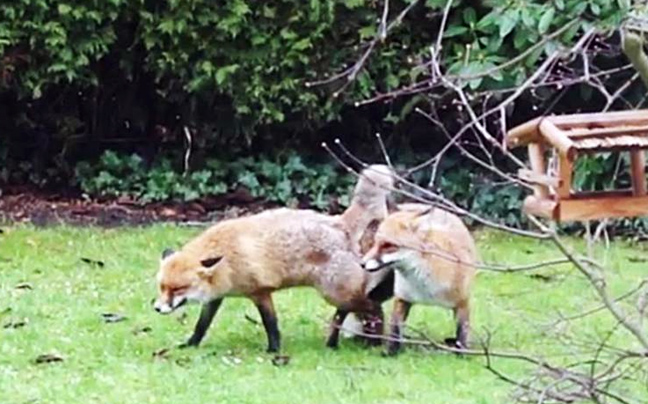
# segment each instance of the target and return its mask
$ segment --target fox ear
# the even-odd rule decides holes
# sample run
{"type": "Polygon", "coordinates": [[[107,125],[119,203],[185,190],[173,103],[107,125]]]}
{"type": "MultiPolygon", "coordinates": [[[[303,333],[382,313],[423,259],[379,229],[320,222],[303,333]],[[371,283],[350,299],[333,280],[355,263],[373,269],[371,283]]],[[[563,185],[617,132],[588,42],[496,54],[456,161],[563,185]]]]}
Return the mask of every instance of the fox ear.
{"type": "Polygon", "coordinates": [[[418,213],[416,217],[421,217],[426,215],[430,213],[434,210],[434,206],[430,207],[421,211],[422,212],[418,213]]]}
{"type": "Polygon", "coordinates": [[[427,209],[426,211],[416,215],[413,220],[407,223],[406,225],[409,231],[416,232],[423,231],[428,231],[430,224],[429,218],[425,215],[430,212],[427,209]]]}
{"type": "Polygon", "coordinates": [[[409,222],[409,226],[411,230],[416,231],[422,230],[425,231],[429,226],[429,217],[425,217],[432,212],[436,208],[430,207],[416,212],[416,214],[413,221],[409,222]]]}
{"type": "Polygon", "coordinates": [[[165,259],[169,257],[170,256],[176,252],[173,249],[167,248],[162,252],[162,259],[165,259]]]}
{"type": "Polygon", "coordinates": [[[205,259],[200,261],[202,267],[198,269],[199,276],[207,278],[211,278],[213,275],[216,269],[215,265],[223,259],[222,255],[217,257],[213,257],[205,259]]]}
{"type": "Polygon", "coordinates": [[[391,193],[386,198],[386,204],[388,213],[392,213],[398,210],[398,207],[391,193]]]}
{"type": "Polygon", "coordinates": [[[205,268],[209,268],[212,267],[222,260],[223,257],[222,256],[219,256],[215,257],[211,257],[200,261],[201,265],[205,268]]]}

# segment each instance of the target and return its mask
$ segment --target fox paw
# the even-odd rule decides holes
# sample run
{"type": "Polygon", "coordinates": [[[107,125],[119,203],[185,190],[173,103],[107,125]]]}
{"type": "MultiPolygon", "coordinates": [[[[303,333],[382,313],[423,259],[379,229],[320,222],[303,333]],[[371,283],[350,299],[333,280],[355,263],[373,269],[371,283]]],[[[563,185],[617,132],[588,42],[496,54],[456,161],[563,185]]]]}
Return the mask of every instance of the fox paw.
{"type": "Polygon", "coordinates": [[[388,350],[381,352],[381,356],[387,358],[394,357],[398,355],[399,351],[397,350],[389,350],[388,348],[388,350]]]}
{"type": "Polygon", "coordinates": [[[189,348],[196,347],[200,344],[190,340],[185,342],[184,342],[177,345],[177,348],[180,349],[184,349],[189,348]]]}
{"type": "Polygon", "coordinates": [[[458,340],[455,338],[447,338],[444,340],[444,344],[449,347],[456,349],[463,350],[467,349],[467,347],[458,340]]]}
{"type": "Polygon", "coordinates": [[[400,346],[398,345],[390,345],[388,344],[387,348],[382,354],[383,357],[393,357],[399,354],[400,350],[400,346]]]}

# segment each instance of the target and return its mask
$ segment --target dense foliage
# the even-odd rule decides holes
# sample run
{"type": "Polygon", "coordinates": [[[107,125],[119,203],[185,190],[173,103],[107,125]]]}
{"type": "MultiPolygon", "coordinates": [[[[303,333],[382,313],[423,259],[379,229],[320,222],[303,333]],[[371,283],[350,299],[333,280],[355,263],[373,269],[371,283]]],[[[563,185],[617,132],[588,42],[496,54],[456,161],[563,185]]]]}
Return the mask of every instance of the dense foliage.
{"type": "MultiPolygon", "coordinates": [[[[346,77],[323,86],[305,87],[307,81],[325,78],[354,62],[377,33],[377,18],[382,14],[382,2],[363,0],[262,1],[244,0],[212,1],[92,0],[23,0],[2,6],[0,24],[0,105],[0,125],[13,153],[45,147],[34,143],[48,142],[48,154],[63,154],[61,158],[73,158],[73,151],[89,143],[100,149],[110,146],[116,139],[153,142],[182,136],[182,126],[195,127],[201,148],[210,148],[269,140],[295,141],[295,134],[311,142],[319,129],[339,116],[345,105],[410,84],[428,71],[417,65],[429,55],[429,45],[434,42],[446,0],[421,0],[375,51],[340,98],[330,97],[346,81],[346,77]]],[[[616,27],[629,8],[628,0],[552,1],[455,1],[445,34],[442,60],[448,72],[471,76],[514,57],[539,41],[542,36],[575,20],[567,32],[526,57],[517,69],[469,81],[471,89],[491,89],[520,83],[534,68],[541,56],[562,43],[570,43],[593,19],[603,28],[616,27]]],[[[354,119],[363,118],[353,129],[370,135],[379,126],[390,128],[410,111],[416,100],[402,108],[401,102],[352,113],[354,119]]],[[[408,1],[390,1],[390,21],[407,5],[408,1]]]]}
{"type": "MultiPolygon", "coordinates": [[[[236,158],[229,160],[225,158],[207,159],[204,169],[184,173],[169,159],[161,159],[152,166],[147,166],[139,155],[120,154],[107,150],[96,163],[80,162],[76,167],[76,184],[89,196],[126,198],[134,202],[142,203],[173,200],[180,201],[190,201],[206,197],[239,194],[246,198],[278,203],[282,205],[309,207],[325,210],[338,211],[348,205],[356,177],[332,165],[304,159],[293,151],[280,154],[273,157],[268,156],[236,158]]],[[[521,224],[520,210],[523,190],[514,185],[493,183],[489,177],[478,174],[473,167],[454,168],[459,162],[456,157],[450,157],[440,170],[438,189],[450,199],[477,214],[516,226],[521,224]]],[[[419,171],[412,179],[423,185],[429,181],[424,171],[419,171]]]]}
{"type": "MultiPolygon", "coordinates": [[[[25,0],[3,7],[0,25],[0,88],[5,106],[13,106],[4,124],[10,134],[37,128],[62,141],[75,137],[102,139],[179,135],[182,125],[197,127],[207,146],[276,135],[273,124],[289,135],[311,131],[337,116],[344,103],[330,98],[328,88],[307,90],[304,83],[327,74],[355,57],[358,43],[374,34],[376,5],[372,2],[323,0],[304,2],[289,0],[266,2],[233,0],[222,3],[205,0],[177,1],[112,0],[76,1],[25,0]]],[[[397,57],[371,66],[372,74],[363,74],[356,90],[347,94],[350,101],[366,96],[389,82],[393,88],[409,70],[397,57]]],[[[421,47],[430,38],[426,35],[412,35],[413,26],[402,30],[402,36],[386,48],[406,46],[421,47]]]]}
{"type": "Polygon", "coordinates": [[[169,159],[161,159],[153,166],[147,167],[139,155],[121,155],[107,150],[97,163],[80,162],[76,168],[76,178],[81,189],[89,195],[105,197],[127,197],[138,202],[146,202],[170,200],[189,201],[203,197],[242,191],[249,197],[292,206],[302,205],[325,209],[331,206],[347,206],[355,178],[349,174],[343,174],[331,165],[311,162],[305,164],[301,157],[293,152],[280,154],[271,158],[266,156],[241,158],[230,160],[223,158],[207,160],[204,169],[180,174],[169,159]]]}
{"type": "MultiPolygon", "coordinates": [[[[325,79],[352,66],[379,33],[378,27],[385,3],[372,0],[275,0],[271,1],[147,0],[22,0],[3,4],[0,16],[0,182],[31,182],[40,185],[73,183],[92,196],[126,194],[143,201],[171,198],[187,199],[230,191],[241,184],[254,195],[287,204],[294,197],[322,205],[322,195],[346,188],[349,181],[331,167],[305,164],[286,150],[315,151],[323,139],[346,134],[354,150],[366,150],[368,136],[379,130],[386,135],[389,146],[398,157],[417,149],[419,155],[434,153],[446,140],[444,135],[410,112],[416,107],[441,108],[453,102],[442,95],[406,97],[355,109],[353,103],[418,83],[427,76],[430,45],[436,42],[446,0],[422,0],[381,40],[347,87],[348,75],[315,87],[305,83],[325,79]],[[191,130],[193,155],[190,172],[183,175],[176,152],[185,148],[184,127],[191,130]]],[[[567,30],[526,55],[513,67],[464,82],[467,91],[474,94],[520,85],[555,47],[568,46],[594,23],[603,33],[619,26],[631,6],[630,0],[533,0],[487,1],[453,1],[441,47],[442,68],[450,74],[469,77],[511,60],[564,26],[567,30]]],[[[494,185],[462,161],[443,173],[438,184],[447,196],[467,206],[514,223],[519,202],[518,189],[494,185]]],[[[539,105],[552,101],[553,90],[547,89],[523,96],[510,111],[511,125],[534,114],[539,105]]],[[[569,110],[587,100],[590,109],[600,109],[605,101],[586,87],[578,87],[563,97],[557,109],[569,110]]],[[[591,70],[622,65],[625,60],[614,53],[591,58],[591,70]]],[[[410,4],[411,0],[389,1],[389,23],[410,4]]],[[[627,99],[638,98],[643,89],[627,89],[627,99]]],[[[608,171],[582,182],[602,182],[608,171]]],[[[441,117],[450,122],[462,120],[449,112],[441,117]]],[[[488,100],[495,102],[505,95],[494,93],[488,100]]],[[[601,168],[603,163],[592,160],[587,163],[601,168]]]]}

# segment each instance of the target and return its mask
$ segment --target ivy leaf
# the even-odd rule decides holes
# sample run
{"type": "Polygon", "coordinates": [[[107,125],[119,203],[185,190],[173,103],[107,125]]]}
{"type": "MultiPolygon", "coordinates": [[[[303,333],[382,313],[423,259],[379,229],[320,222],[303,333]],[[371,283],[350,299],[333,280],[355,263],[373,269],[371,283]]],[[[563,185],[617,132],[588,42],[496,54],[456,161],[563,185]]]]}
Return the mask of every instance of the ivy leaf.
{"type": "Polygon", "coordinates": [[[275,7],[271,7],[267,5],[266,4],[263,8],[263,15],[264,17],[272,19],[276,17],[276,9],[275,7]]]}
{"type": "Polygon", "coordinates": [[[475,23],[477,19],[476,13],[474,9],[471,7],[469,7],[463,10],[463,18],[464,22],[470,25],[475,23]]]}
{"type": "Polygon", "coordinates": [[[361,39],[373,38],[376,34],[376,25],[374,24],[375,25],[370,25],[362,28],[358,30],[361,39]]]}
{"type": "Polygon", "coordinates": [[[62,15],[66,15],[70,13],[72,9],[72,8],[70,5],[66,4],[59,4],[57,8],[59,14],[62,15]]]}
{"type": "Polygon", "coordinates": [[[443,35],[444,38],[448,38],[458,36],[463,34],[469,31],[467,27],[463,26],[462,26],[453,25],[448,27],[445,31],[443,35]]]}
{"type": "Polygon", "coordinates": [[[574,6],[574,7],[570,9],[571,13],[569,13],[573,16],[579,16],[587,9],[588,3],[584,2],[579,2],[579,3],[574,6]]]}
{"type": "Polygon", "coordinates": [[[424,97],[420,95],[417,95],[411,98],[402,108],[400,113],[399,120],[404,120],[412,111],[416,105],[421,103],[425,101],[425,97],[424,97]]]}
{"type": "Polygon", "coordinates": [[[390,91],[397,88],[399,84],[399,80],[397,76],[393,74],[389,74],[385,79],[387,87],[390,91]]]}
{"type": "Polygon", "coordinates": [[[501,38],[505,37],[513,30],[517,23],[519,19],[519,10],[508,10],[502,15],[499,21],[499,34],[501,38]]]}
{"type": "Polygon", "coordinates": [[[201,63],[201,67],[202,71],[209,75],[210,75],[213,73],[214,69],[214,67],[210,60],[206,60],[201,63]]]}
{"type": "Polygon", "coordinates": [[[542,34],[546,33],[550,25],[553,20],[555,12],[555,9],[551,8],[549,8],[542,16],[539,22],[538,29],[539,33],[542,34]]]}
{"type": "Polygon", "coordinates": [[[496,27],[500,18],[500,13],[493,11],[484,16],[477,24],[476,27],[479,31],[486,33],[494,32],[493,31],[496,27]]]}
{"type": "Polygon", "coordinates": [[[292,47],[293,50],[297,50],[299,51],[307,49],[311,47],[311,42],[309,38],[304,38],[294,44],[292,47]]]}
{"type": "Polygon", "coordinates": [[[546,43],[544,47],[544,51],[546,55],[550,55],[556,52],[558,48],[558,46],[554,41],[550,41],[546,43]]]}
{"type": "Polygon", "coordinates": [[[67,66],[65,64],[61,63],[54,63],[47,68],[47,72],[50,73],[62,72],[66,70],[67,70],[67,66]]]}
{"type": "Polygon", "coordinates": [[[158,29],[164,33],[168,34],[173,33],[174,29],[174,22],[172,19],[168,19],[163,21],[158,25],[158,29]]]}
{"type": "Polygon", "coordinates": [[[344,3],[345,7],[352,9],[357,8],[363,5],[364,1],[365,0],[345,0],[344,3]]]}
{"type": "Polygon", "coordinates": [[[226,66],[219,68],[216,72],[215,78],[218,85],[222,85],[228,76],[232,74],[238,70],[239,66],[238,64],[234,64],[232,65],[226,66]]]}
{"type": "Polygon", "coordinates": [[[425,4],[426,6],[434,9],[444,7],[447,2],[447,0],[427,0],[425,4]]]}
{"type": "Polygon", "coordinates": [[[41,87],[42,86],[38,85],[34,87],[32,91],[32,98],[37,99],[38,99],[42,96],[42,92],[41,87]]]}
{"type": "Polygon", "coordinates": [[[619,6],[624,12],[628,10],[629,9],[631,5],[631,1],[629,0],[617,0],[617,2],[619,6]]]}
{"type": "MultiPolygon", "coordinates": [[[[537,61],[538,61],[544,50],[541,48],[534,50],[526,59],[525,62],[525,66],[529,67],[530,68],[534,66],[537,61]]],[[[524,71],[521,70],[517,73],[522,73],[522,77],[524,80],[524,71]]]]}
{"type": "Polygon", "coordinates": [[[387,123],[395,124],[399,123],[399,119],[398,116],[394,115],[391,113],[389,113],[384,119],[383,117],[383,121],[387,123]]]}
{"type": "Polygon", "coordinates": [[[248,4],[243,1],[235,1],[231,9],[233,13],[237,16],[243,16],[251,11],[248,5],[248,4]]]}
{"type": "Polygon", "coordinates": [[[476,90],[481,84],[483,80],[483,78],[479,78],[472,80],[470,80],[469,83],[468,83],[471,90],[476,90]]]}
{"type": "Polygon", "coordinates": [[[528,8],[524,8],[521,14],[522,20],[525,26],[529,28],[534,28],[535,26],[535,20],[532,16],[530,11],[528,8]]]}
{"type": "MultiPolygon", "coordinates": [[[[496,81],[502,81],[503,79],[502,71],[498,69],[497,70],[493,70],[489,75],[490,78],[496,81]]],[[[484,72],[485,71],[491,70],[496,68],[495,64],[491,62],[485,62],[482,67],[483,67],[484,72]]]]}
{"type": "Polygon", "coordinates": [[[593,14],[597,16],[600,15],[601,9],[599,5],[597,3],[593,2],[591,3],[590,4],[590,8],[593,14]]]}

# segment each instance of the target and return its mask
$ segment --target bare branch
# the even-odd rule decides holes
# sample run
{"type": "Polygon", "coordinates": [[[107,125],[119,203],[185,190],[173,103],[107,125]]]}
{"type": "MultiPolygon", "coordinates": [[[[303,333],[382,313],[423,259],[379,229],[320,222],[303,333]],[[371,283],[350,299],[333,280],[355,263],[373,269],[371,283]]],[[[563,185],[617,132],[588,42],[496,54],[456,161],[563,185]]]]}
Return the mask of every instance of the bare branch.
{"type": "MultiPolygon", "coordinates": [[[[543,231],[543,233],[548,234],[556,246],[576,267],[589,281],[593,288],[598,294],[611,314],[621,323],[623,327],[636,337],[637,341],[642,345],[644,349],[648,352],[648,338],[637,325],[630,321],[628,317],[610,296],[609,296],[604,278],[590,269],[587,265],[593,262],[586,262],[577,258],[557,235],[554,231],[543,224],[533,216],[529,215],[530,220],[543,231]]],[[[595,266],[601,269],[597,263],[595,266]]]]}
{"type": "Polygon", "coordinates": [[[382,16],[377,32],[373,39],[368,45],[366,49],[359,59],[349,68],[326,79],[305,83],[306,88],[333,83],[339,80],[345,80],[341,87],[332,94],[335,99],[355,80],[364,67],[368,59],[379,43],[385,41],[388,33],[402,22],[404,18],[409,12],[418,2],[418,0],[414,0],[406,7],[399,14],[391,23],[387,24],[387,19],[389,11],[389,0],[385,0],[382,16]]]}

